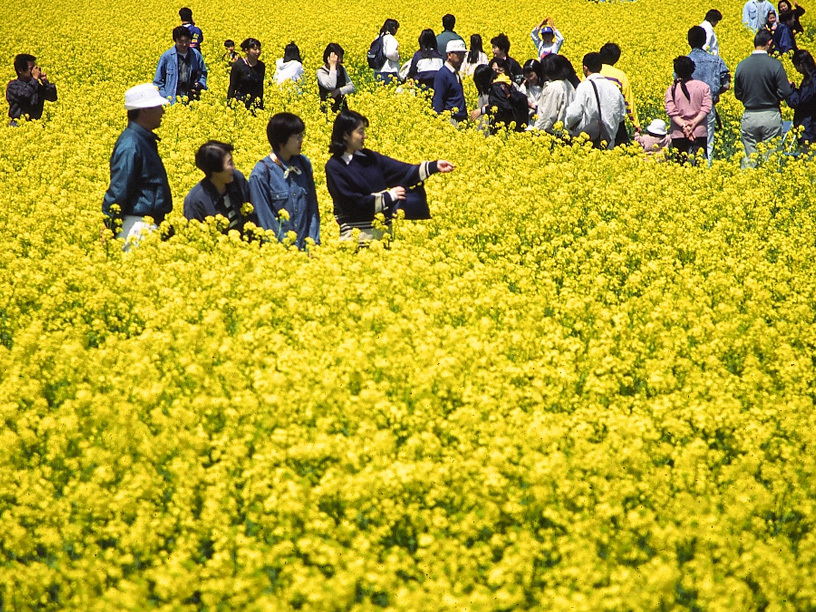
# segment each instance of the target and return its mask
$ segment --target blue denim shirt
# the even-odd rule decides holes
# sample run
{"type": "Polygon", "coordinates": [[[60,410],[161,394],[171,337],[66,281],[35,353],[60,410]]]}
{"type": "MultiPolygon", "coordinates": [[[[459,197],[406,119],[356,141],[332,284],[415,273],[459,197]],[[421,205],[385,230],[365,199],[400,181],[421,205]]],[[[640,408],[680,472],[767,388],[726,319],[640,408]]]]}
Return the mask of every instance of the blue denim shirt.
{"type": "Polygon", "coordinates": [[[687,55],[695,63],[695,69],[692,75],[693,79],[702,81],[709,86],[713,103],[717,103],[722,92],[731,85],[731,75],[725,63],[721,57],[713,55],[699,48],[695,48],[687,55]]]}
{"type": "Polygon", "coordinates": [[[172,209],[172,198],[165,168],[159,156],[157,143],[159,139],[155,134],[134,122],[130,122],[117,141],[110,159],[111,182],[103,200],[102,211],[109,218],[118,218],[125,215],[150,216],[159,224],[172,209]],[[120,205],[121,213],[113,215],[110,208],[114,203],[120,205]]]}
{"type": "MultiPolygon", "coordinates": [[[[178,49],[174,46],[162,55],[159,61],[153,83],[158,88],[161,95],[175,104],[178,81],[178,49]]],[[[201,53],[192,47],[187,51],[192,55],[190,64],[191,74],[190,84],[199,83],[203,89],[207,89],[207,69],[201,53]]]]}
{"type": "Polygon", "coordinates": [[[304,249],[306,237],[312,238],[316,244],[320,244],[320,220],[312,167],[308,158],[302,155],[292,156],[288,164],[279,159],[268,156],[257,163],[252,172],[249,180],[250,198],[260,227],[274,231],[279,240],[283,239],[288,231],[293,230],[297,235],[297,248],[304,249]],[[279,215],[284,208],[289,215],[289,220],[281,222],[279,215]]]}

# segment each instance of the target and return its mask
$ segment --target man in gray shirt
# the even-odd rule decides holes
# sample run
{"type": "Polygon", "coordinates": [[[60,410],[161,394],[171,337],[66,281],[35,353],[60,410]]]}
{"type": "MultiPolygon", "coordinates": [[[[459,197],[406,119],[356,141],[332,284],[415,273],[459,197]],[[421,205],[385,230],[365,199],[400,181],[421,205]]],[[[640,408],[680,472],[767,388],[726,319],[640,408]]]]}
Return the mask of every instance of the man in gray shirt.
{"type": "Polygon", "coordinates": [[[769,30],[760,30],[754,37],[755,51],[750,56],[739,63],[735,72],[734,87],[735,97],[742,102],[745,108],[741,123],[741,137],[745,152],[743,167],[754,166],[756,161],[749,158],[755,153],[757,144],[782,135],[782,125],[780,107],[780,102],[790,94],[790,84],[783,66],[780,61],[767,55],[772,43],[773,36],[769,30]]]}

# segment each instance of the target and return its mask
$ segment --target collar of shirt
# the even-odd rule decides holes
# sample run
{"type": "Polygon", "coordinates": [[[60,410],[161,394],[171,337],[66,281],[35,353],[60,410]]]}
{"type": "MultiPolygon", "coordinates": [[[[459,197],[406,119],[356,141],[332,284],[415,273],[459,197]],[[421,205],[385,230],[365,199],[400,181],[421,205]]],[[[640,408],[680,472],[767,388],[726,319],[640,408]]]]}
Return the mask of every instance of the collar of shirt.
{"type": "Polygon", "coordinates": [[[142,137],[150,139],[158,143],[161,139],[153,132],[145,128],[137,123],[130,121],[127,127],[133,130],[142,137]]]}
{"type": "Polygon", "coordinates": [[[364,156],[364,154],[360,151],[358,151],[353,154],[345,153],[341,156],[342,161],[347,165],[351,163],[353,157],[356,156],[364,156]]]}
{"type": "Polygon", "coordinates": [[[293,173],[298,175],[302,174],[301,170],[297,166],[285,163],[283,160],[279,159],[275,153],[271,152],[269,156],[272,162],[274,163],[284,170],[283,179],[287,179],[289,175],[293,173]]]}
{"type": "Polygon", "coordinates": [[[767,51],[763,50],[754,50],[752,53],[752,55],[759,54],[763,54],[767,55],[767,51]]]}
{"type": "Polygon", "coordinates": [[[444,65],[453,73],[456,74],[457,72],[457,71],[450,63],[446,61],[444,65]]]}

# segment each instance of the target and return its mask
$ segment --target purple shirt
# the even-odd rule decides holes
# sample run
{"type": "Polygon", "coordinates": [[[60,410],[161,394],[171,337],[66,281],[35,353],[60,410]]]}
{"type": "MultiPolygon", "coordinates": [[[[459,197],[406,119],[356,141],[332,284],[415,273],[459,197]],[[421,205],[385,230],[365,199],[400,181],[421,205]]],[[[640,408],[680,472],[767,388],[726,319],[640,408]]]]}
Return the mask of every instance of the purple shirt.
{"type": "MultiPolygon", "coordinates": [[[[686,138],[682,128],[685,123],[691,121],[701,113],[706,115],[711,111],[712,105],[710,87],[704,82],[694,79],[684,82],[689,95],[688,99],[683,91],[680,81],[667,89],[665,96],[665,109],[671,120],[671,130],[670,134],[672,138],[686,138]],[[671,94],[674,88],[674,95],[671,94]]],[[[703,120],[696,125],[693,132],[692,138],[707,137],[707,121],[703,120]]]]}

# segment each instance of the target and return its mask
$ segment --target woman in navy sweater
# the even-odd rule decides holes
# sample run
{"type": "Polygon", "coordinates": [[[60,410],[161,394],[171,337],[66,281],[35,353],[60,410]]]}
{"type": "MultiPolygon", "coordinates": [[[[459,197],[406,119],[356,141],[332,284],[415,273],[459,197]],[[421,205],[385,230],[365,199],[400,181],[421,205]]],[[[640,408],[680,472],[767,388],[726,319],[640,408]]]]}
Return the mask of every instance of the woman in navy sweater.
{"type": "Polygon", "coordinates": [[[360,230],[359,240],[362,245],[373,239],[380,239],[385,232],[374,230],[373,223],[376,214],[381,213],[385,216],[386,232],[390,231],[391,216],[400,203],[406,199],[406,188],[420,183],[436,172],[448,173],[454,169],[454,165],[445,160],[432,161],[414,165],[401,162],[364,148],[365,129],[369,124],[367,119],[357,112],[344,110],[335,118],[329,150],[332,155],[325,167],[327,186],[334,203],[334,215],[340,227],[340,240],[352,239],[354,229],[360,230]]]}
{"type": "Polygon", "coordinates": [[[793,125],[797,128],[801,126],[803,131],[799,137],[799,144],[805,147],[807,143],[816,143],[816,63],[810,53],[805,50],[797,50],[793,55],[792,61],[795,69],[804,76],[801,86],[797,87],[791,82],[791,93],[786,99],[787,104],[794,109],[793,125]]]}

